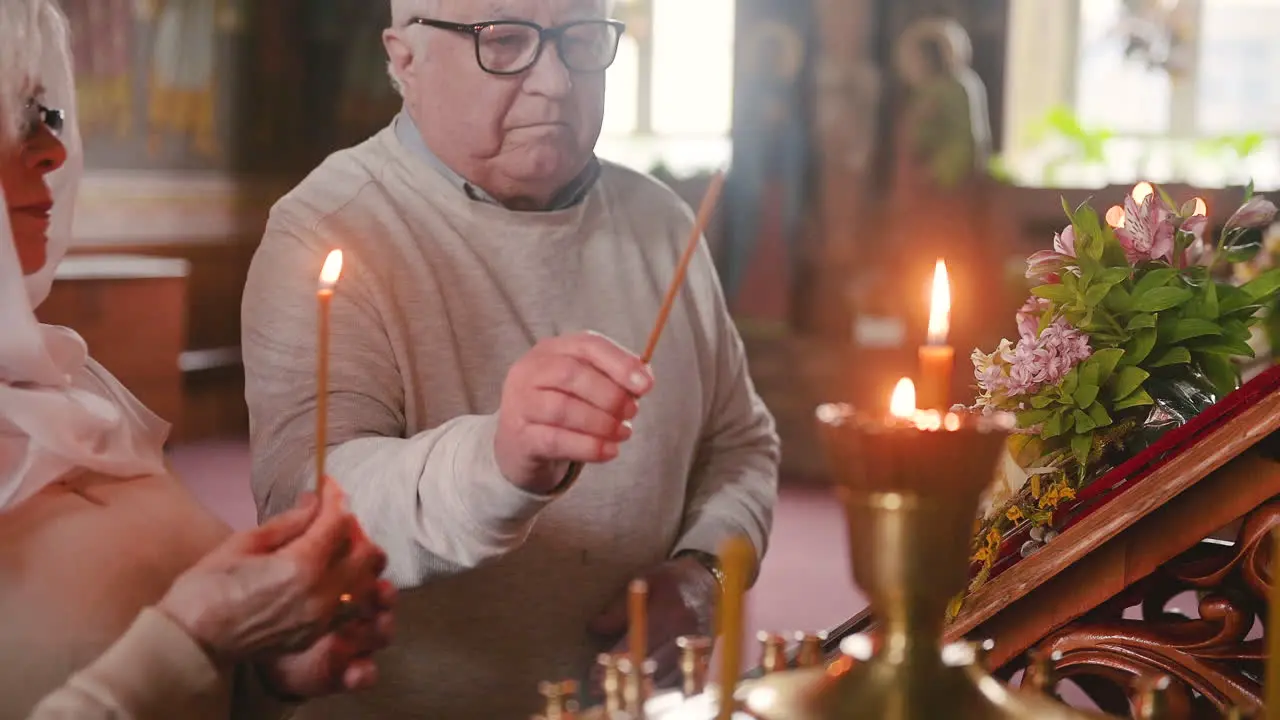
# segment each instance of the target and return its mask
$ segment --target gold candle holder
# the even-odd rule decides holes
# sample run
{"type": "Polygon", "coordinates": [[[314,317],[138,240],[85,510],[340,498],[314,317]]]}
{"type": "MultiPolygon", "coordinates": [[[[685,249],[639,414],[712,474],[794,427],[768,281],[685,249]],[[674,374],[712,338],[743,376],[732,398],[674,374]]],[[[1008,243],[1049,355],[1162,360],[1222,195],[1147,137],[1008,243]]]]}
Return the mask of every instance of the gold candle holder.
{"type": "Polygon", "coordinates": [[[860,636],[843,646],[847,656],[825,668],[810,668],[766,675],[741,690],[745,708],[760,720],[840,720],[865,717],[886,720],[1037,718],[1041,720],[1106,717],[1072,710],[1037,693],[1010,690],[984,671],[978,646],[966,642],[942,647],[946,606],[966,582],[968,548],[979,497],[991,479],[997,459],[1013,423],[1010,417],[914,410],[913,388],[905,380],[895,395],[893,416],[882,418],[859,413],[847,405],[826,405],[817,410],[824,441],[838,478],[837,492],[846,512],[854,578],[870,599],[877,625],[872,636],[860,636]]]}

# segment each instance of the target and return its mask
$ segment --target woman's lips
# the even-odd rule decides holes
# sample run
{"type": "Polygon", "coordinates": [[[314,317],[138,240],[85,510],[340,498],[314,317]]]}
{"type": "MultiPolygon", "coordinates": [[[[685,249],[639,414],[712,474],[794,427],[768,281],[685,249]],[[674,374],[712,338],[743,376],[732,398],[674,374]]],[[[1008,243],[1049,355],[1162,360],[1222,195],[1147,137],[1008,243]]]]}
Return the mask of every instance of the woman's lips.
{"type": "Polygon", "coordinates": [[[27,205],[16,208],[16,212],[24,214],[40,219],[48,219],[52,211],[53,203],[48,201],[44,202],[27,205]]]}

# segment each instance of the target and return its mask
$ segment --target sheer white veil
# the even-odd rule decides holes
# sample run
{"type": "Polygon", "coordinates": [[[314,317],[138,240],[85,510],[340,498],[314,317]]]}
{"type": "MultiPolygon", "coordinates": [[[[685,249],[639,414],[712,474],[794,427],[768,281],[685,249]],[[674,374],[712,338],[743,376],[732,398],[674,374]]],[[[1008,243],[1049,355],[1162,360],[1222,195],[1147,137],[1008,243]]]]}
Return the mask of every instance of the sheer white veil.
{"type": "MultiPolygon", "coordinates": [[[[0,37],[0,45],[8,45],[5,61],[20,59],[24,43],[32,63],[7,63],[0,73],[25,72],[22,68],[33,66],[46,90],[44,104],[66,113],[61,137],[69,156],[63,167],[46,177],[54,196],[45,267],[33,275],[22,275],[7,212],[0,213],[0,510],[20,502],[78,469],[124,478],[164,472],[163,445],[170,427],[143,406],[103,368],[88,357],[84,341],[70,329],[39,324],[34,311],[48,295],[57,269],[70,243],[75,199],[83,169],[83,156],[75,110],[75,92],[66,19],[52,1],[44,0],[40,5],[36,37],[0,37]]],[[[10,113],[23,107],[22,98],[5,98],[0,108],[10,113]]],[[[11,91],[21,84],[1,82],[0,89],[11,91]]]]}

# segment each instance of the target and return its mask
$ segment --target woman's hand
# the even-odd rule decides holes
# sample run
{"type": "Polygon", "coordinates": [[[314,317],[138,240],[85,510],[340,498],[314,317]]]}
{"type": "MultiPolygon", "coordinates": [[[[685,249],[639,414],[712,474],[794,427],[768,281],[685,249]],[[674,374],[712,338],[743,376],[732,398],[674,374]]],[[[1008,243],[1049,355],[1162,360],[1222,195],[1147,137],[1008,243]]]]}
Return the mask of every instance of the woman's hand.
{"type": "Polygon", "coordinates": [[[329,480],[320,499],[308,494],[295,509],[274,518],[257,529],[235,534],[180,576],[157,606],[201,644],[217,664],[231,664],[265,655],[278,656],[302,652],[338,629],[339,611],[373,623],[383,614],[385,591],[377,581],[386,564],[385,554],[367,538],[347,510],[344,495],[335,482],[329,480]]]}
{"type": "Polygon", "coordinates": [[[279,697],[292,700],[318,697],[335,693],[359,691],[373,686],[377,680],[377,667],[371,656],[375,652],[386,647],[391,641],[393,629],[393,607],[397,592],[390,583],[384,580],[378,583],[378,604],[372,617],[361,617],[341,625],[303,652],[261,660],[256,665],[260,677],[266,687],[279,697]]]}

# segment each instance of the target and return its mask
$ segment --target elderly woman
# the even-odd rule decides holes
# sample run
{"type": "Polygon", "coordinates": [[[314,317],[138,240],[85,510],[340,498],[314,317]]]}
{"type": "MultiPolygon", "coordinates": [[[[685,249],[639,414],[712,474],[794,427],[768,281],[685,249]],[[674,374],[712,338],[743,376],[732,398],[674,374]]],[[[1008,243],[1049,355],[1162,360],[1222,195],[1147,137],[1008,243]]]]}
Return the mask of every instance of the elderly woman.
{"type": "Polygon", "coordinates": [[[33,310],[47,295],[58,262],[66,249],[79,162],[65,18],[51,0],[5,0],[0,5],[0,189],[8,212],[0,218],[0,541],[0,705],[0,718],[217,718],[254,716],[311,697],[365,687],[375,679],[370,654],[388,642],[392,590],[379,580],[386,558],[362,533],[336,487],[253,531],[236,535],[199,506],[166,469],[161,450],[168,428],[88,355],[83,341],[71,330],[38,324],[33,310]]]}

